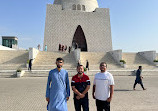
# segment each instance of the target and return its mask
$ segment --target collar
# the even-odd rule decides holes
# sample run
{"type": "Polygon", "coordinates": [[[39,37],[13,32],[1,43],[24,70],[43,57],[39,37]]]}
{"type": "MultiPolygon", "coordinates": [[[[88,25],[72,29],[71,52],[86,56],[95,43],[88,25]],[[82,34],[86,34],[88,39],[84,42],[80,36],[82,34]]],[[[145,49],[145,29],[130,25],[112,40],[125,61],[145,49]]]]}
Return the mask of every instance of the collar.
{"type": "Polygon", "coordinates": [[[56,69],[59,73],[62,69],[63,68],[60,69],[56,68],[56,69]]]}
{"type": "Polygon", "coordinates": [[[108,72],[106,71],[104,72],[99,72],[102,73],[106,74],[108,72]]]}
{"type": "MultiPolygon", "coordinates": [[[[81,78],[86,74],[83,73],[82,77],[81,78]]],[[[81,77],[78,77],[78,73],[77,76],[77,78],[79,78],[81,77]]]]}

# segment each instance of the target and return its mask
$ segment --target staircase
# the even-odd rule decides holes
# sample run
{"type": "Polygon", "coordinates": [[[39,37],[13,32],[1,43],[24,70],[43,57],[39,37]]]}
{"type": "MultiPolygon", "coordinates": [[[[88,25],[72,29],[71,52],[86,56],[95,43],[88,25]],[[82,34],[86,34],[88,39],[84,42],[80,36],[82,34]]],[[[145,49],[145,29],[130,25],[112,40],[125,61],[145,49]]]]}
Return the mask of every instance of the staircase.
{"type": "Polygon", "coordinates": [[[28,51],[14,50],[0,50],[0,70],[17,70],[19,68],[24,68],[26,63],[29,58],[29,53],[28,51]]]}
{"type": "MultiPolygon", "coordinates": [[[[25,65],[27,60],[29,59],[29,52],[27,51],[23,51],[17,50],[19,51],[0,51],[0,78],[15,77],[17,68],[21,68],[26,71],[25,72],[24,77],[47,77],[50,70],[56,68],[56,58],[61,57],[64,59],[64,63],[63,68],[69,71],[69,76],[72,76],[76,74],[76,66],[77,64],[74,57],[73,53],[59,52],[45,52],[43,51],[39,52],[34,62],[32,67],[32,71],[27,71],[27,69],[25,65]]],[[[108,66],[107,70],[116,76],[119,75],[132,75],[134,70],[137,70],[139,65],[143,66],[143,70],[145,75],[157,75],[158,69],[158,67],[154,66],[155,65],[149,62],[137,53],[122,53],[122,59],[126,61],[127,68],[124,68],[119,65],[121,64],[117,64],[109,53],[93,52],[81,52],[80,54],[81,62],[85,67],[86,65],[86,60],[90,61],[89,62],[89,65],[90,71],[86,73],[92,77],[95,73],[99,72],[99,64],[102,62],[106,62],[108,66]]],[[[157,57],[158,59],[158,55],[157,53],[157,57]]]]}
{"type": "MultiPolygon", "coordinates": [[[[51,70],[33,70],[31,71],[25,71],[25,73],[23,77],[48,77],[49,71],[51,70]]],[[[65,69],[68,71],[68,76],[71,77],[75,75],[76,74],[77,74],[76,70],[69,70],[65,69]]]]}
{"type": "Polygon", "coordinates": [[[126,61],[127,66],[126,69],[135,69],[135,70],[139,67],[137,66],[141,66],[144,68],[142,69],[152,70],[153,69],[154,70],[158,68],[155,66],[153,66],[155,65],[149,62],[137,53],[122,53],[122,59],[126,61]]]}
{"type": "Polygon", "coordinates": [[[89,66],[90,70],[99,70],[99,66],[101,62],[106,62],[108,66],[109,71],[110,70],[115,69],[115,70],[121,68],[123,68],[118,64],[117,64],[109,53],[94,52],[81,52],[81,65],[82,63],[85,67],[86,65],[86,60],[90,61],[89,62],[89,66]]]}
{"type": "Polygon", "coordinates": [[[76,63],[74,58],[73,53],[59,52],[46,52],[43,51],[39,52],[33,64],[33,65],[32,69],[35,70],[50,70],[55,68],[56,66],[56,60],[59,56],[60,57],[64,59],[64,63],[63,68],[67,69],[71,69],[71,70],[76,68],[76,63]]]}
{"type": "Polygon", "coordinates": [[[0,74],[0,78],[15,78],[16,76],[16,70],[4,70],[2,71],[1,69],[0,74]]]}

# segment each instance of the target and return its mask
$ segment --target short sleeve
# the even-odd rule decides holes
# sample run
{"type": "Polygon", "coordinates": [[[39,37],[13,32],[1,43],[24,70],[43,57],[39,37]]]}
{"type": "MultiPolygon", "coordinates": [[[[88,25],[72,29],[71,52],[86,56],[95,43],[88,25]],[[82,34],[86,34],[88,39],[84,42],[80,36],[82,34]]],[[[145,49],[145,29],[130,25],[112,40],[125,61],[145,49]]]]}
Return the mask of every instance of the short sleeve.
{"type": "Polygon", "coordinates": [[[96,85],[96,80],[94,76],[93,86],[94,85],[96,85]]]}
{"type": "Polygon", "coordinates": [[[75,86],[75,77],[73,75],[71,82],[71,86],[75,86]]]}
{"type": "Polygon", "coordinates": [[[109,81],[109,85],[114,85],[114,79],[112,75],[110,73],[109,81]]]}
{"type": "Polygon", "coordinates": [[[86,80],[87,85],[90,85],[90,80],[88,76],[87,75],[86,80]]]}

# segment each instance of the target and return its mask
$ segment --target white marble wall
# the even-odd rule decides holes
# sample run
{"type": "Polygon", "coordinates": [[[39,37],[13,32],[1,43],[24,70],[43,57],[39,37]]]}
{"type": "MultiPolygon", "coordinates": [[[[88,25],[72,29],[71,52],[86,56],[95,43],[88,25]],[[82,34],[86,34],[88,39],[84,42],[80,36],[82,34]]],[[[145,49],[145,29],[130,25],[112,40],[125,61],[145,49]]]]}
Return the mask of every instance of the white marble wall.
{"type": "Polygon", "coordinates": [[[34,48],[29,48],[29,60],[32,59],[33,59],[32,63],[33,63],[35,59],[39,52],[40,51],[34,48]]]}
{"type": "Polygon", "coordinates": [[[115,61],[119,64],[120,64],[120,60],[122,59],[122,50],[114,50],[109,52],[115,61]]]}
{"type": "Polygon", "coordinates": [[[141,52],[138,52],[139,54],[151,63],[153,63],[153,62],[156,58],[156,51],[145,51],[141,52]]]}
{"type": "Polygon", "coordinates": [[[62,10],[62,6],[60,5],[56,5],[48,4],[47,6],[47,10],[45,26],[44,43],[43,47],[44,46],[47,45],[48,49],[48,51],[58,51],[59,42],[61,44],[63,44],[69,46],[73,45],[72,44],[72,41],[76,30],[79,24],[82,28],[85,36],[86,37],[87,45],[88,52],[107,52],[112,50],[112,46],[111,29],[110,22],[109,9],[103,8],[98,8],[94,11],[96,12],[83,12],[71,10],[62,10]]]}
{"type": "Polygon", "coordinates": [[[99,7],[97,1],[98,0],[55,0],[54,3],[55,4],[61,5],[63,10],[72,10],[73,5],[77,5],[75,6],[80,5],[81,6],[81,10],[77,10],[79,11],[83,11],[82,9],[82,5],[84,5],[86,10],[84,11],[88,12],[91,12],[95,10],[95,9],[99,7]]]}

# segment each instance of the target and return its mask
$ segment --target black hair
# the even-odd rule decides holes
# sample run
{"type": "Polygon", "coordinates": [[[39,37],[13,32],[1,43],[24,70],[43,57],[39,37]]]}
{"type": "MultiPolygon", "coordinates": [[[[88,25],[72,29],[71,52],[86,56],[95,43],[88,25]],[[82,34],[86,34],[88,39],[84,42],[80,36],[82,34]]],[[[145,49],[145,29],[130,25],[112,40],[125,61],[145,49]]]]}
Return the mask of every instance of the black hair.
{"type": "Polygon", "coordinates": [[[77,64],[77,68],[82,66],[84,65],[79,64],[78,66],[77,64]]]}
{"type": "Polygon", "coordinates": [[[107,63],[105,62],[101,62],[100,65],[105,64],[107,68],[107,63]]]}
{"type": "Polygon", "coordinates": [[[141,67],[143,66],[139,66],[139,69],[143,68],[141,67]]]}
{"type": "Polygon", "coordinates": [[[64,59],[60,57],[56,59],[56,63],[58,61],[63,61],[64,63],[64,59]]]}

